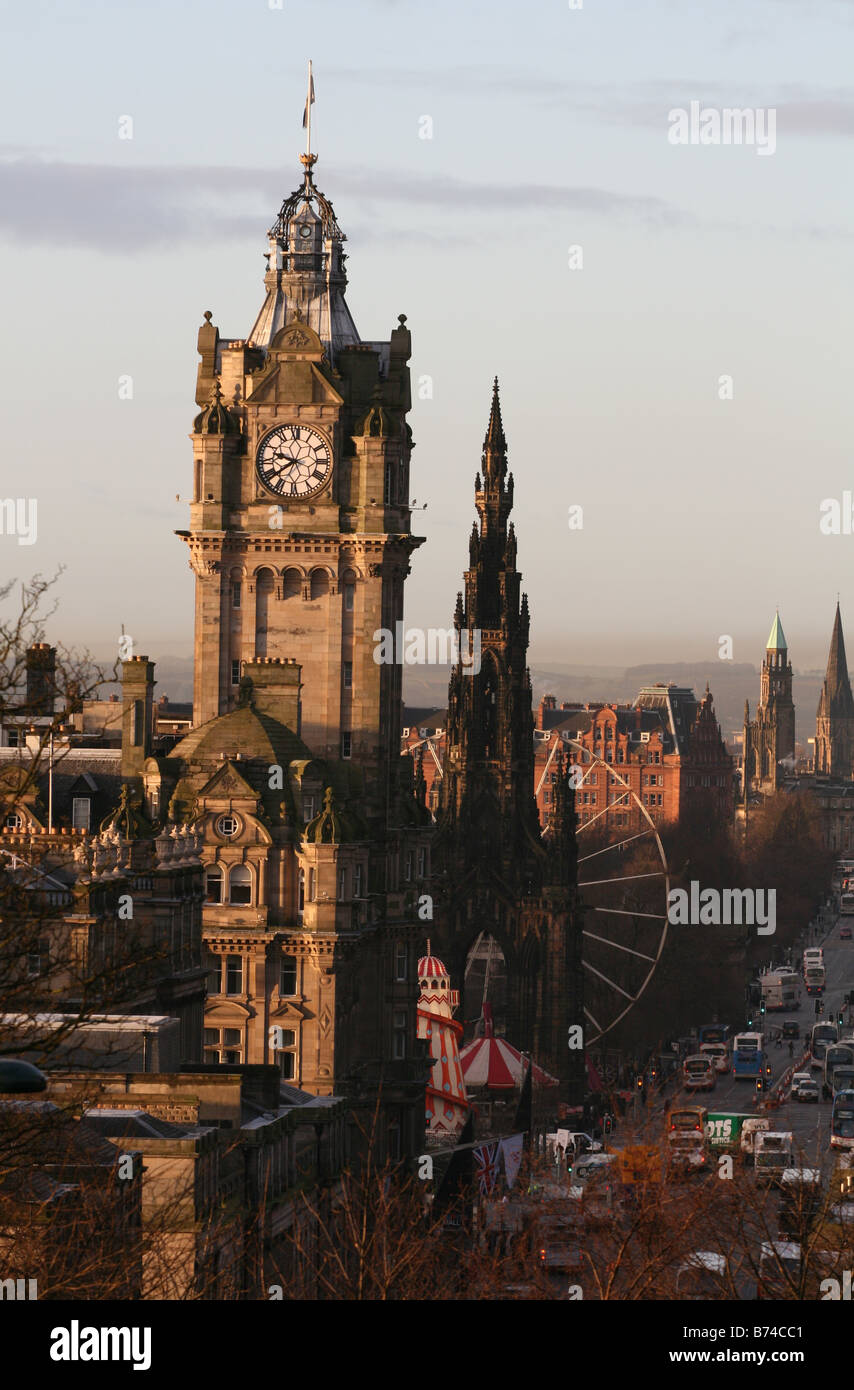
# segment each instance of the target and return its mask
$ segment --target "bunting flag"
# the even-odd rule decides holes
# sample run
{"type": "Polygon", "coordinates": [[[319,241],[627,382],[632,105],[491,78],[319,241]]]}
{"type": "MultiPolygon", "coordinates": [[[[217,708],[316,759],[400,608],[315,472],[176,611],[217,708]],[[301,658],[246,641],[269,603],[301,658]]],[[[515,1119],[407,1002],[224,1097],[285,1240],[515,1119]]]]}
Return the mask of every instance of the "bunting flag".
{"type": "Polygon", "coordinates": [[[471,1205],[473,1184],[472,1144],[474,1137],[474,1112],[470,1109],[464,1126],[450,1160],[447,1170],[439,1185],[434,1201],[434,1212],[442,1212],[458,1203],[464,1212],[471,1205]]]}
{"type": "Polygon", "coordinates": [[[529,1059],[521,1090],[514,1123],[514,1129],[523,1131],[525,1135],[525,1148],[530,1149],[532,1121],[532,1090],[533,1068],[532,1063],[529,1059]]]}
{"type": "Polygon", "coordinates": [[[501,1141],[500,1150],[504,1168],[505,1178],[508,1188],[513,1188],[521,1163],[523,1152],[523,1141],[524,1137],[521,1133],[512,1136],[501,1141]]]}
{"type": "Polygon", "coordinates": [[[481,1196],[488,1197],[494,1188],[498,1174],[498,1162],[499,1142],[494,1140],[474,1148],[475,1174],[478,1181],[481,1196]]]}

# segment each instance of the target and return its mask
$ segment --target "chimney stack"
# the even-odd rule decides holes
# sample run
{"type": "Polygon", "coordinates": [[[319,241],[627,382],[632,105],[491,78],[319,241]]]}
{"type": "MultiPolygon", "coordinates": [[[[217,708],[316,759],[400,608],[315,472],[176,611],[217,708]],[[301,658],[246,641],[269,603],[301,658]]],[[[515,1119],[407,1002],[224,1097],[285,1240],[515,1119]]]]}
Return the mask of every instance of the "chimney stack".
{"type": "Polygon", "coordinates": [[[34,715],[52,715],[55,709],[56,689],[56,650],[47,643],[36,643],[27,650],[25,658],[26,668],[26,703],[28,712],[34,715]]]}
{"type": "Polygon", "coordinates": [[[143,654],[121,662],[122,680],[122,748],[121,771],[124,780],[141,778],[145,762],[152,754],[154,664],[143,654]]]}

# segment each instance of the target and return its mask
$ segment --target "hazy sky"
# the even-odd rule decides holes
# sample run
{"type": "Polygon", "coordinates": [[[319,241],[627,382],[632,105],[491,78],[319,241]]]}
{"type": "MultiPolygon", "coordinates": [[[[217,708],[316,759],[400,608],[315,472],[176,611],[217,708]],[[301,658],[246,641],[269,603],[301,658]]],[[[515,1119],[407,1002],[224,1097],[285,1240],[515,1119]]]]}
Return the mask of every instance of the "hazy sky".
{"type": "Polygon", "coordinates": [[[34,0],[5,8],[0,225],[4,254],[2,374],[5,407],[2,495],[38,498],[38,543],[1,536],[2,574],[24,576],[65,563],[57,637],[112,651],[122,623],[151,658],[191,651],[193,595],[185,548],[171,533],[187,524],[191,469],[197,327],[209,307],[223,336],[246,336],[262,301],[265,235],[283,196],[299,183],[306,59],[315,61],[317,178],[349,239],[350,307],[363,338],[386,338],[403,311],[413,332],[413,377],[432,376],[434,398],[415,402],[412,495],[429,506],[413,520],[429,542],[415,555],[407,592],[407,623],[447,627],[464,564],[492,376],[498,373],[516,492],[517,552],[532,610],[532,661],[620,662],[717,659],[719,636],[732,635],[734,660],[758,662],[778,603],[796,667],[824,666],[838,590],[854,651],[854,536],[821,534],[819,504],[854,487],[851,453],[854,0],[608,0],[465,3],[454,0],[281,0],[169,0],[34,0]],[[776,109],[776,149],[670,144],[668,112],[701,106],[776,109]],[[584,507],[584,530],[568,529],[569,506],[584,507]],[[120,375],[133,376],[134,400],[118,400],[120,375]],[[720,376],[733,377],[733,400],[719,400],[720,376]],[[583,269],[569,269],[569,246],[583,247],[583,269]],[[118,139],[121,117],[133,117],[133,140],[118,139]],[[434,138],[418,138],[430,116],[434,138]]]}

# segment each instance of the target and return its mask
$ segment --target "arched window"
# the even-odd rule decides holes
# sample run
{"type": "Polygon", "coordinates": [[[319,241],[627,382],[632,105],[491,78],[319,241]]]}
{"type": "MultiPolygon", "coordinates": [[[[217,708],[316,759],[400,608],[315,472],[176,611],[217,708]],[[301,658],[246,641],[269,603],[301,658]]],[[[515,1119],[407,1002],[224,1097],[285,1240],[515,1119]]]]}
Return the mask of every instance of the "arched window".
{"type": "Polygon", "coordinates": [[[300,597],[302,590],[302,579],[299,571],[295,569],[291,568],[285,571],[282,583],[282,595],[285,600],[300,597]]]}
{"type": "Polygon", "coordinates": [[[316,872],[314,868],[309,869],[309,901],[313,903],[316,899],[316,872]]]}
{"type": "Polygon", "coordinates": [[[206,892],[205,901],[210,904],[221,904],[223,900],[223,873],[219,866],[214,865],[207,868],[206,879],[206,892]]]}
{"type": "Polygon", "coordinates": [[[229,902],[234,905],[243,905],[250,904],[252,900],[252,880],[251,873],[248,867],[244,865],[236,865],[231,869],[229,877],[229,902]]]}
{"type": "Polygon", "coordinates": [[[274,574],[268,567],[258,571],[256,577],[255,649],[255,655],[261,657],[268,655],[268,640],[272,600],[275,584],[274,574]]]}
{"type": "Polygon", "coordinates": [[[311,571],[310,582],[310,596],[312,600],[326,596],[329,592],[330,584],[328,575],[326,571],[321,569],[315,569],[311,571]]]}
{"type": "Polygon", "coordinates": [[[496,756],[498,712],[497,705],[499,684],[497,671],[492,659],[485,661],[481,678],[482,706],[481,713],[484,753],[488,759],[496,756]]]}

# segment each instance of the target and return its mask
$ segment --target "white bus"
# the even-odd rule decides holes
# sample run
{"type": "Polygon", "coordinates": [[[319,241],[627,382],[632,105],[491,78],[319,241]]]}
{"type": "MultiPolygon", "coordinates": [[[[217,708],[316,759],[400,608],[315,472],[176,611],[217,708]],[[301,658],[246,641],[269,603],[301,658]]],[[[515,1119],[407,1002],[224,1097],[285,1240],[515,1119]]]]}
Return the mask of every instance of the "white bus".
{"type": "Polygon", "coordinates": [[[785,968],[767,972],[760,977],[761,994],[765,1002],[766,1010],[792,1010],[798,1007],[798,991],[801,984],[801,977],[795,972],[785,968]]]}

